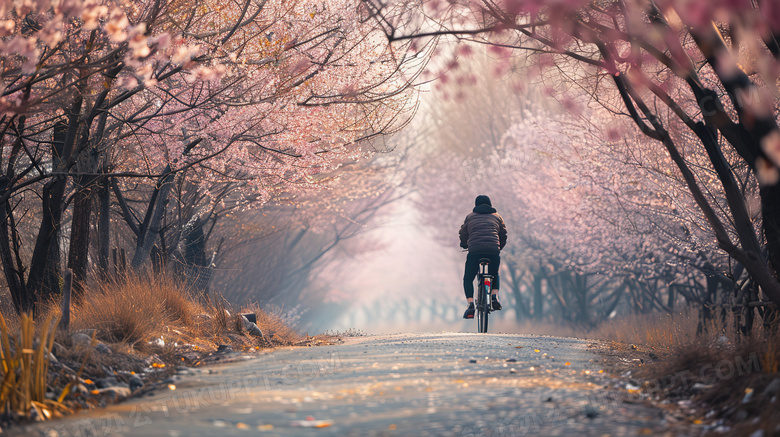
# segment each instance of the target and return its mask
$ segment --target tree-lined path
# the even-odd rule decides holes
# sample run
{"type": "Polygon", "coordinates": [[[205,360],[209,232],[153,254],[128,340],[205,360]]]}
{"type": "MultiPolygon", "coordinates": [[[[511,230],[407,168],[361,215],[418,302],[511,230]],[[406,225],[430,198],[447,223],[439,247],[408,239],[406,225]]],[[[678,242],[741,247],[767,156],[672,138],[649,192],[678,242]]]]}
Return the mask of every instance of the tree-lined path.
{"type": "Polygon", "coordinates": [[[15,430],[16,435],[221,436],[267,435],[291,436],[328,435],[368,436],[372,435],[491,436],[554,435],[628,435],[672,433],[663,411],[634,402],[626,402],[614,387],[615,379],[599,373],[601,358],[590,350],[590,341],[569,338],[492,334],[439,333],[390,335],[350,338],[343,345],[282,349],[256,358],[181,376],[174,391],[167,390],[100,411],[75,415],[63,420],[15,430]]]}

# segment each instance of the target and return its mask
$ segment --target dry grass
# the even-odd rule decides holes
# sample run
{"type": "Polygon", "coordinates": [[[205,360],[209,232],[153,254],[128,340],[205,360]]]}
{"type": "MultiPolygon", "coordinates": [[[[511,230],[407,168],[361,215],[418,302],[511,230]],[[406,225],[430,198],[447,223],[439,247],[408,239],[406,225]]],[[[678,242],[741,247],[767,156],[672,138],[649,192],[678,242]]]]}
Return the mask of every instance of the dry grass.
{"type": "Polygon", "coordinates": [[[2,381],[0,388],[0,405],[4,406],[3,416],[30,417],[34,412],[40,419],[47,419],[67,409],[60,402],[45,398],[48,386],[50,361],[48,355],[54,341],[57,319],[51,316],[47,317],[40,326],[36,336],[36,327],[33,318],[24,313],[19,319],[19,328],[15,336],[8,326],[4,317],[0,314],[0,377],[2,381]]]}
{"type": "Polygon", "coordinates": [[[156,281],[149,277],[141,277],[134,280],[103,282],[86,289],[80,302],[72,306],[71,327],[74,331],[93,329],[97,330],[97,338],[108,343],[124,342],[134,345],[161,334],[165,326],[182,325],[191,319],[191,305],[186,301],[186,295],[173,284],[164,280],[156,281]]]}
{"type": "Polygon", "coordinates": [[[241,308],[241,313],[254,313],[257,319],[257,324],[268,340],[281,345],[292,345],[302,341],[304,337],[284,322],[280,314],[266,311],[261,309],[256,304],[241,308]]]}
{"type": "Polygon", "coordinates": [[[164,377],[176,365],[195,365],[223,360],[225,355],[212,353],[222,344],[230,345],[235,351],[248,351],[270,346],[299,344],[304,338],[284,322],[278,314],[270,314],[256,306],[247,309],[255,314],[265,338],[246,336],[238,314],[220,297],[207,304],[199,303],[180,282],[166,276],[134,275],[111,281],[88,281],[78,302],[71,304],[70,332],[85,332],[112,348],[111,354],[98,353],[92,348],[68,347],[72,339],[65,333],[58,333],[57,342],[64,347],[54,344],[56,331],[47,328],[60,316],[59,302],[48,302],[39,307],[38,333],[31,318],[16,316],[11,305],[4,305],[0,299],[0,367],[0,405],[5,406],[6,420],[10,411],[17,416],[9,422],[29,417],[35,411],[40,416],[68,409],[88,408],[100,404],[101,400],[69,393],[68,389],[84,379],[102,377],[112,370],[119,370],[122,375],[132,372],[145,374],[147,378],[164,377]],[[49,370],[48,352],[55,345],[59,371],[49,370]],[[44,398],[46,390],[65,393],[57,405],[44,398]]]}
{"type": "MultiPolygon", "coordinates": [[[[240,349],[247,349],[254,343],[254,339],[235,335],[243,333],[242,325],[238,319],[238,312],[233,310],[226,301],[217,295],[210,304],[202,304],[196,301],[183,284],[165,276],[145,276],[141,275],[108,282],[93,282],[85,291],[80,303],[73,305],[71,319],[71,329],[75,331],[96,330],[98,340],[112,344],[126,344],[138,351],[172,357],[176,355],[175,344],[188,344],[198,350],[216,349],[219,344],[230,344],[240,349]],[[156,345],[157,339],[162,339],[163,346],[156,345]]],[[[273,345],[288,345],[300,340],[300,336],[277,315],[268,313],[255,306],[241,312],[252,312],[256,314],[259,326],[273,345]]],[[[51,304],[52,312],[57,312],[56,306],[51,304]]]]}
{"type": "Polygon", "coordinates": [[[706,422],[724,421],[732,427],[730,434],[747,436],[759,429],[770,431],[767,435],[772,435],[780,424],[780,394],[765,394],[762,390],[779,377],[778,370],[780,359],[780,334],[777,327],[764,327],[758,320],[750,336],[741,335],[734,331],[732,317],[708,322],[700,335],[696,334],[699,321],[698,312],[692,310],[672,315],[664,314],[638,315],[607,322],[590,333],[588,337],[646,346],[662,356],[652,360],[652,364],[635,368],[633,376],[645,379],[653,390],[649,393],[674,401],[692,399],[695,413],[691,420],[702,420],[706,422]]]}
{"type": "Polygon", "coordinates": [[[211,327],[214,334],[218,334],[229,329],[231,322],[231,314],[227,307],[226,301],[222,297],[218,297],[213,300],[211,307],[210,305],[211,327]]]}
{"type": "MultiPolygon", "coordinates": [[[[659,313],[631,315],[606,321],[586,335],[591,338],[634,344],[640,344],[657,348],[673,349],[683,347],[701,341],[701,337],[696,336],[698,320],[698,312],[694,310],[688,310],[672,314],[659,313]]],[[[714,334],[722,331],[721,327],[713,323],[707,330],[706,336],[709,340],[714,334]]]]}

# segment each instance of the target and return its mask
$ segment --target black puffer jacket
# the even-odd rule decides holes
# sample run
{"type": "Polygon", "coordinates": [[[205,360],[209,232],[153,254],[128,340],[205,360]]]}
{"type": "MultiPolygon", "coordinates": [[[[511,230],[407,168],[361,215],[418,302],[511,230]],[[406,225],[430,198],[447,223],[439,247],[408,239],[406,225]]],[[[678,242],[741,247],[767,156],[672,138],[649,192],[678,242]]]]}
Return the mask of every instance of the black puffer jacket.
{"type": "Polygon", "coordinates": [[[460,246],[472,253],[498,253],[506,245],[507,235],[506,227],[502,218],[493,207],[487,204],[478,204],[466,218],[460,229],[460,246]]]}

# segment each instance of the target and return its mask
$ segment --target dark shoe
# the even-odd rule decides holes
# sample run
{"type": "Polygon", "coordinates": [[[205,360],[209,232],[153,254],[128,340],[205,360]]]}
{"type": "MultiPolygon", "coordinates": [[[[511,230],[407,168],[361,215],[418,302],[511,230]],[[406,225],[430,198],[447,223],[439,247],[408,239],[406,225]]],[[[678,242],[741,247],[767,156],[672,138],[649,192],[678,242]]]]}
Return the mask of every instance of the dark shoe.
{"type": "Polygon", "coordinates": [[[492,310],[494,311],[498,311],[502,309],[502,305],[500,303],[497,298],[497,295],[490,295],[492,296],[491,299],[492,310]]]}
{"type": "Polygon", "coordinates": [[[473,303],[470,303],[468,307],[463,316],[464,319],[473,319],[474,317],[475,312],[475,308],[473,303]]]}

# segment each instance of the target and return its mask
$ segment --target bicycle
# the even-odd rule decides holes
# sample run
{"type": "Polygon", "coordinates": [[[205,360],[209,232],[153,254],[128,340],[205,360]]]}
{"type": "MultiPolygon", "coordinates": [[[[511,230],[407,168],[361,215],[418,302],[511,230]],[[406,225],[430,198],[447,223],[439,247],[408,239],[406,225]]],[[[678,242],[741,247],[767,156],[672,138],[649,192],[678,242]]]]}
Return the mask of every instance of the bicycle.
{"type": "Polygon", "coordinates": [[[494,281],[493,276],[488,273],[488,266],[491,261],[487,258],[481,258],[479,261],[480,270],[477,276],[478,286],[475,302],[476,317],[478,325],[478,333],[487,333],[488,329],[488,325],[489,313],[492,312],[491,293],[491,288],[494,281]]]}

